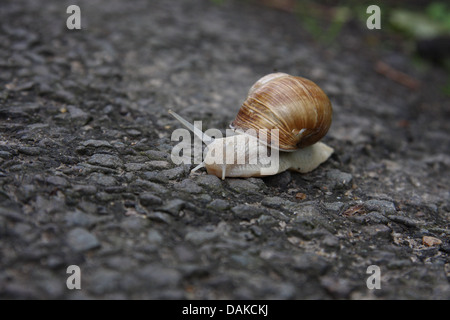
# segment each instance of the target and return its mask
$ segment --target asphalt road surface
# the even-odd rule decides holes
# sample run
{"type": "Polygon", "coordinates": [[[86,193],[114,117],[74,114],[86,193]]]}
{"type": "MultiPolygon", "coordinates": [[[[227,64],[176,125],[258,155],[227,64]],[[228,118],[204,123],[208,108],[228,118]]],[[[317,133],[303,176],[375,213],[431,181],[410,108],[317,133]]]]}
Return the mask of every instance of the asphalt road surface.
{"type": "Polygon", "coordinates": [[[1,1],[0,14],[0,298],[21,299],[450,299],[449,168],[450,164],[449,103],[441,89],[449,78],[440,67],[417,68],[395,40],[359,24],[343,28],[330,43],[316,41],[298,16],[287,12],[239,1],[142,1],[76,1],[81,9],[81,30],[68,30],[66,26],[68,1],[1,1]],[[310,78],[329,95],[334,111],[332,127],[323,141],[336,150],[331,159],[309,174],[286,172],[272,177],[222,180],[203,171],[189,174],[194,165],[174,165],[170,155],[178,141],[171,141],[172,132],[182,126],[167,113],[170,108],[190,121],[203,121],[203,128],[226,129],[237,113],[251,85],[263,75],[278,71],[310,78]],[[78,275],[69,266],[77,266],[82,275],[78,275]],[[71,288],[79,280],[82,289],[71,288]]]}

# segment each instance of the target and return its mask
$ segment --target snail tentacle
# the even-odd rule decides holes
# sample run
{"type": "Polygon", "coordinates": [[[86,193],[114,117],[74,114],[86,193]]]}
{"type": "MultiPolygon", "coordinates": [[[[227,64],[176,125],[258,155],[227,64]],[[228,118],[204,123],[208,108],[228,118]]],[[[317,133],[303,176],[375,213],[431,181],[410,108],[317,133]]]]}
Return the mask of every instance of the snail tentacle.
{"type": "Polygon", "coordinates": [[[211,137],[204,133],[199,129],[183,118],[172,110],[167,111],[173,116],[181,123],[185,126],[199,138],[206,144],[209,144],[215,140],[211,137]]]}

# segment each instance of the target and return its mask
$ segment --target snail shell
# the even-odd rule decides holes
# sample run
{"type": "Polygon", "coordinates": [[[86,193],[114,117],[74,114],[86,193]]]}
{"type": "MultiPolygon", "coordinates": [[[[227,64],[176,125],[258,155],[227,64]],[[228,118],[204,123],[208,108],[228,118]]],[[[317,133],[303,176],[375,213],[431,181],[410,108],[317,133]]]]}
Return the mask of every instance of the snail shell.
{"type": "Polygon", "coordinates": [[[272,73],[263,77],[254,84],[250,89],[247,97],[240,109],[235,119],[229,126],[240,134],[252,128],[257,134],[259,129],[267,129],[267,141],[270,141],[270,129],[279,129],[279,150],[284,151],[292,151],[312,145],[321,139],[327,132],[330,127],[332,119],[332,108],[329,98],[316,84],[309,80],[301,77],[292,76],[285,73],[272,73]]]}

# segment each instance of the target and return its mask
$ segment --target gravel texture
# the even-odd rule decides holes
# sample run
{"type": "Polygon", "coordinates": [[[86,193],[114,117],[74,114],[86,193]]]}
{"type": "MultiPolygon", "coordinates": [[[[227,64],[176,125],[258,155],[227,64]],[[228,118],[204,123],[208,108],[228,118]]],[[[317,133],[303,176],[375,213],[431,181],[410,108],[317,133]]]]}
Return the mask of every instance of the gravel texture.
{"type": "Polygon", "coordinates": [[[218,6],[214,1],[77,0],[82,12],[82,30],[66,30],[68,2],[19,0],[0,3],[0,298],[65,299],[223,299],[450,299],[450,200],[450,167],[449,103],[439,90],[447,79],[443,70],[433,67],[420,71],[380,33],[366,30],[364,24],[342,30],[331,46],[313,41],[295,15],[243,2],[230,1],[218,6]],[[250,86],[260,77],[275,70],[304,76],[317,82],[329,96],[335,109],[332,127],[324,141],[335,149],[335,155],[309,175],[286,172],[273,177],[221,180],[201,170],[191,176],[189,165],[174,165],[169,157],[174,144],[170,133],[181,126],[166,112],[171,108],[190,120],[203,120],[204,128],[226,128],[237,112],[250,86]],[[413,90],[375,72],[373,67],[379,59],[421,81],[420,89],[413,90]],[[371,290],[366,287],[367,266],[378,265],[381,271],[381,290],[371,290]],[[68,265],[78,265],[81,270],[81,290],[69,290],[66,285],[68,265]]]}

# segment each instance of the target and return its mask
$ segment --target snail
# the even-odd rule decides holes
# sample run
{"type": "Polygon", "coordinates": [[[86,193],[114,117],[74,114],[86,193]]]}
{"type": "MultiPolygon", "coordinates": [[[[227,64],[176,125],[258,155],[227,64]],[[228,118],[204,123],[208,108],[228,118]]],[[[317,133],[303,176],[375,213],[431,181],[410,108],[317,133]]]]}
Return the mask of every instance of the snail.
{"type": "Polygon", "coordinates": [[[252,86],[234,121],[230,124],[230,128],[234,131],[235,135],[223,138],[213,139],[171,110],[168,112],[207,144],[204,161],[191,171],[195,171],[202,167],[206,167],[207,172],[223,179],[227,177],[258,177],[272,175],[288,170],[304,173],[312,171],[329,158],[334,151],[334,149],[319,141],[327,132],[330,127],[332,119],[332,104],[326,95],[316,84],[309,80],[301,77],[292,76],[285,73],[272,73],[261,78],[252,86]],[[270,164],[266,158],[260,156],[270,154],[270,164]],[[228,161],[216,161],[226,156],[228,161]],[[238,161],[245,157],[245,162],[238,161]]]}

